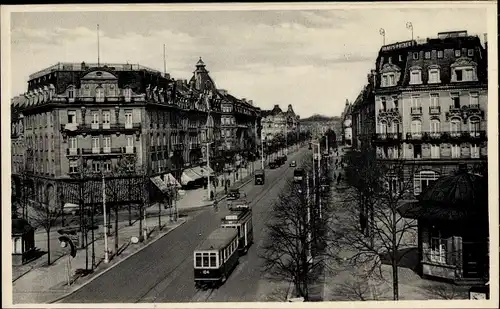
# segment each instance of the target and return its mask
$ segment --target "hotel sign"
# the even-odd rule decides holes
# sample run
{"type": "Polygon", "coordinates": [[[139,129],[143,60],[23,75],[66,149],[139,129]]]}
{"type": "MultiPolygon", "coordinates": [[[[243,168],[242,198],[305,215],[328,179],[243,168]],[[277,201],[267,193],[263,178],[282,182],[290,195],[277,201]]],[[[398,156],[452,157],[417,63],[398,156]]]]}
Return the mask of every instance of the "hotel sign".
{"type": "Polygon", "coordinates": [[[415,45],[415,41],[411,40],[409,41],[407,41],[395,43],[390,45],[386,45],[381,48],[382,51],[388,51],[410,47],[415,45]]]}

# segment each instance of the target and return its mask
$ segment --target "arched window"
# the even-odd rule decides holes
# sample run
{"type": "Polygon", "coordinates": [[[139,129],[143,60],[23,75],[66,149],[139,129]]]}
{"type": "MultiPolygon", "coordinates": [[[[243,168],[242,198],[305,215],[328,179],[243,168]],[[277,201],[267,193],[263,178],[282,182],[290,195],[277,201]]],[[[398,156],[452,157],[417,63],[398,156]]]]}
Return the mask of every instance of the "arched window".
{"type": "Polygon", "coordinates": [[[131,88],[127,87],[123,89],[124,96],[125,102],[130,102],[131,100],[131,88]]]}
{"type": "Polygon", "coordinates": [[[478,117],[474,117],[469,119],[469,128],[471,136],[477,136],[479,135],[480,127],[480,120],[478,117]]]}
{"type": "Polygon", "coordinates": [[[422,72],[421,69],[412,69],[410,73],[410,84],[420,84],[422,83],[421,72],[422,72]]]}
{"type": "Polygon", "coordinates": [[[411,131],[412,135],[420,135],[421,133],[421,121],[419,120],[413,120],[411,124],[411,131]]]}
{"type": "Polygon", "coordinates": [[[68,97],[69,101],[74,101],[75,97],[75,90],[74,85],[73,87],[72,85],[68,87],[68,97]]]}
{"type": "Polygon", "coordinates": [[[461,128],[460,127],[460,120],[456,118],[455,118],[451,120],[450,125],[450,130],[452,134],[457,134],[459,133],[461,128]]]}
{"type": "Polygon", "coordinates": [[[96,90],[96,102],[104,102],[104,89],[101,85],[97,86],[95,92],[96,90]]]}
{"type": "Polygon", "coordinates": [[[399,121],[393,121],[392,126],[392,133],[399,133],[399,130],[400,126],[399,121]]]}
{"type": "Polygon", "coordinates": [[[437,119],[432,119],[431,121],[431,125],[430,129],[431,133],[439,133],[440,131],[440,121],[437,119]]]}
{"type": "Polygon", "coordinates": [[[422,192],[434,182],[439,178],[439,174],[437,172],[431,171],[421,171],[417,173],[416,173],[414,177],[414,195],[418,195],[422,192]]]}
{"type": "Polygon", "coordinates": [[[429,75],[428,78],[428,82],[429,84],[436,83],[440,83],[440,71],[439,67],[438,67],[432,66],[434,67],[430,67],[428,71],[429,75]]]}
{"type": "Polygon", "coordinates": [[[380,133],[382,134],[386,134],[387,132],[387,122],[385,121],[381,121],[380,124],[380,133]]]}

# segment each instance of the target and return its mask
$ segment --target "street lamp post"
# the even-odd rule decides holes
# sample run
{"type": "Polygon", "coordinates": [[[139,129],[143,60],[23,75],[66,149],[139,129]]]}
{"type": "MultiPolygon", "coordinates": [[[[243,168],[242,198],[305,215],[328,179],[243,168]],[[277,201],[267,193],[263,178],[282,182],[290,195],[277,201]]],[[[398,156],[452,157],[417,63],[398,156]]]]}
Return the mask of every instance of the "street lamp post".
{"type": "MultiPolygon", "coordinates": [[[[317,143],[311,142],[311,144],[318,147],[318,173],[317,171],[318,179],[318,186],[320,185],[321,173],[321,148],[320,143],[317,143]]],[[[318,200],[319,214],[319,218],[322,219],[322,213],[321,198],[318,194],[318,200]]],[[[315,169],[314,164],[314,155],[313,158],[313,173],[315,169]]],[[[314,184],[315,184],[314,178],[313,180],[314,184]]]]}
{"type": "Polygon", "coordinates": [[[208,199],[211,200],[211,193],[210,176],[210,145],[214,142],[206,142],[207,163],[207,167],[208,172],[207,179],[208,199]]]}
{"type": "Polygon", "coordinates": [[[261,167],[263,171],[264,169],[264,143],[263,134],[261,131],[261,167]]]}

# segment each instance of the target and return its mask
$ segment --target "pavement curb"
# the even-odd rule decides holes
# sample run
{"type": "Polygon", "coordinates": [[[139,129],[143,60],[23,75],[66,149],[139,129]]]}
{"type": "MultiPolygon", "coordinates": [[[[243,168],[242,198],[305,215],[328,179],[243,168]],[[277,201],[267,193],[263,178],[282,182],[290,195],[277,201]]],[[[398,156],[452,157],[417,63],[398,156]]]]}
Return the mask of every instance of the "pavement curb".
{"type": "Polygon", "coordinates": [[[188,221],[184,219],[181,223],[179,223],[176,227],[172,228],[161,235],[162,236],[158,235],[158,237],[152,239],[150,242],[143,246],[133,253],[116,262],[116,263],[105,269],[101,272],[102,273],[97,274],[89,280],[87,281],[77,288],[59,297],[54,300],[48,302],[48,304],[53,304],[65,298],[87,285],[91,282],[104,274],[118,265],[132,256],[140,252],[171,232],[177,228],[181,226],[187,222],[188,221]]]}

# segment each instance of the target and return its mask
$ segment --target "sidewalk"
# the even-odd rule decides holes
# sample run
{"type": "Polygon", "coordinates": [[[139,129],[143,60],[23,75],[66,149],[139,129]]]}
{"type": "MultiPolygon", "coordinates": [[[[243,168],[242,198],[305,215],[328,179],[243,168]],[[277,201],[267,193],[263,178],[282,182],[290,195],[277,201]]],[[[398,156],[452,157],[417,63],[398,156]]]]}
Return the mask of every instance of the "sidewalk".
{"type": "MultiPolygon", "coordinates": [[[[326,301],[341,301],[380,300],[393,300],[392,279],[392,267],[389,265],[381,265],[382,274],[381,278],[367,278],[365,266],[361,265],[356,267],[352,267],[346,264],[342,265],[332,260],[325,270],[325,276],[323,292],[323,299],[326,301]]],[[[449,283],[439,282],[423,279],[411,269],[403,267],[398,267],[399,286],[399,300],[406,300],[452,299],[468,299],[468,287],[460,287],[449,283]]],[[[343,192],[339,192],[337,186],[333,184],[331,202],[334,205],[341,202],[343,192]]],[[[338,254],[339,260],[345,259],[354,253],[343,247],[338,254]]],[[[338,174],[342,169],[336,169],[334,173],[338,174]]]]}
{"type": "MultiPolygon", "coordinates": [[[[110,253],[110,260],[109,264],[104,264],[104,241],[102,237],[103,226],[96,230],[96,238],[101,237],[95,241],[94,246],[95,247],[96,267],[93,273],[83,277],[78,274],[80,270],[85,269],[86,255],[83,249],[77,251],[76,257],[71,259],[71,286],[67,286],[67,277],[68,255],[58,259],[51,266],[46,266],[46,263],[34,264],[31,270],[19,277],[13,283],[13,304],[26,303],[49,303],[75,290],[112,267],[159,238],[174,229],[186,222],[186,218],[179,218],[177,222],[170,222],[168,214],[162,215],[162,229],[158,230],[158,217],[148,217],[143,224],[147,226],[150,234],[148,238],[145,242],[136,244],[131,244],[131,237],[140,235],[139,230],[139,222],[135,222],[132,226],[128,226],[128,222],[121,222],[119,228],[118,256],[115,251],[114,236],[108,237],[108,246],[110,253]]],[[[92,245],[89,245],[89,265],[90,267],[92,252],[92,245]]],[[[59,254],[62,256],[63,252],[61,247],[59,254]]]]}

